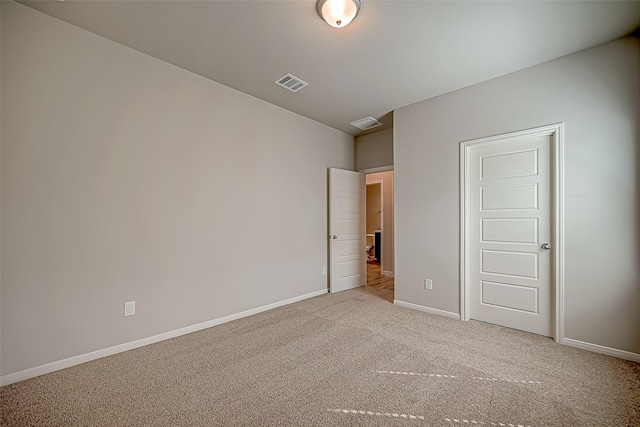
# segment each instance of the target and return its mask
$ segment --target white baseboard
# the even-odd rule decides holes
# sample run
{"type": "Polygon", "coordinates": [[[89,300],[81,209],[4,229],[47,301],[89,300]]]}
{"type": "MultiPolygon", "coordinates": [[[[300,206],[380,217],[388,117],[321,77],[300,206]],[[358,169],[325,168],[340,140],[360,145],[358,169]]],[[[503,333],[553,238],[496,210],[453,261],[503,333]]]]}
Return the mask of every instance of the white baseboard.
{"type": "Polygon", "coordinates": [[[382,271],[382,276],[387,277],[394,277],[394,273],[393,271],[389,271],[385,270],[386,271],[382,271]]]}
{"type": "MultiPolygon", "coordinates": [[[[565,345],[589,351],[614,357],[635,362],[640,363],[640,354],[635,353],[590,343],[568,338],[564,338],[558,343],[565,345]]],[[[419,305],[398,300],[394,300],[394,304],[398,306],[443,316],[460,320],[460,315],[455,313],[441,310],[419,305]]]]}
{"type": "Polygon", "coordinates": [[[208,328],[290,304],[327,293],[325,289],[252,309],[197,324],[145,338],[69,358],[10,374],[0,377],[0,386],[6,385],[77,365],[108,356],[141,347],[208,328]]]}
{"type": "Polygon", "coordinates": [[[437,309],[416,304],[406,302],[398,300],[394,300],[394,304],[399,306],[424,312],[460,320],[460,314],[455,313],[437,309]]]}
{"type": "Polygon", "coordinates": [[[640,363],[640,354],[630,352],[590,343],[568,338],[563,338],[560,343],[561,344],[586,350],[610,356],[635,362],[640,363]]]}

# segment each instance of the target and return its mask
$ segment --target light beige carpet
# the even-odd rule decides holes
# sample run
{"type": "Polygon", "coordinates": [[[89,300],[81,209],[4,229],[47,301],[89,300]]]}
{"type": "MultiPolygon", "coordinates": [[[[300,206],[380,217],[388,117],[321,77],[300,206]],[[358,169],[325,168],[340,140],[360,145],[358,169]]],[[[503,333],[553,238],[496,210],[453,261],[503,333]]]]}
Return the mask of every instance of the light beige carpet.
{"type": "Polygon", "coordinates": [[[363,288],[322,296],[226,324],[0,388],[0,417],[2,425],[17,426],[460,426],[640,426],[640,370],[638,364],[555,344],[551,339],[478,322],[463,322],[397,307],[385,300],[377,289],[363,288]]]}

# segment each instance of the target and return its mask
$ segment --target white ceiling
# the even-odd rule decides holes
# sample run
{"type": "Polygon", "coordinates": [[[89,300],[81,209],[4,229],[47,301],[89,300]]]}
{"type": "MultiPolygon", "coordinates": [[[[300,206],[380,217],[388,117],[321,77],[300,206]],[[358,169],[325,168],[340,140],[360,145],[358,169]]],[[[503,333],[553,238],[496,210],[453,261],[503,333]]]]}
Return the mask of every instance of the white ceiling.
{"type": "Polygon", "coordinates": [[[315,0],[275,1],[143,1],[85,0],[81,1],[20,1],[28,6],[175,65],[353,135],[363,134],[348,123],[367,116],[383,119],[385,129],[390,126],[391,113],[394,109],[591,47],[631,33],[640,27],[640,1],[534,1],[491,2],[483,1],[382,1],[364,0],[360,14],[347,28],[331,28],[315,14],[315,0]],[[308,87],[294,94],[273,82],[288,72],[309,83],[308,87]]]}

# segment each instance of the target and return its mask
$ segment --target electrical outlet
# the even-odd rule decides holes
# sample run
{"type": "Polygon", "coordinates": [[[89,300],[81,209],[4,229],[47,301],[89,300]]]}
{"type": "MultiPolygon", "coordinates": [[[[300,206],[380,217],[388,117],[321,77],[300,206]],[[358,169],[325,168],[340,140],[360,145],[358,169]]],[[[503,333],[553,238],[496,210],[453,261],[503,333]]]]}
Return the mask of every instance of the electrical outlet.
{"type": "Polygon", "coordinates": [[[327,275],[327,268],[326,266],[322,268],[322,275],[325,276],[327,275]]]}
{"type": "Polygon", "coordinates": [[[430,279],[424,279],[424,289],[427,290],[432,290],[432,280],[430,279]]]}
{"type": "Polygon", "coordinates": [[[135,315],[135,301],[124,302],[124,316],[130,316],[135,315]]]}

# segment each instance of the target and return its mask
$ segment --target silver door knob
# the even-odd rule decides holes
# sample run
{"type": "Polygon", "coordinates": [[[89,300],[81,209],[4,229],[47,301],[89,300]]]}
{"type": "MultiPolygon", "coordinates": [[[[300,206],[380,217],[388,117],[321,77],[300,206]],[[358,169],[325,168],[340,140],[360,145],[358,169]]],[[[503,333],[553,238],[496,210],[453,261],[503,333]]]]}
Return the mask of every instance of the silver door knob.
{"type": "Polygon", "coordinates": [[[551,249],[551,245],[549,243],[545,243],[541,245],[541,248],[545,250],[549,250],[551,249]]]}
{"type": "Polygon", "coordinates": [[[331,235],[331,239],[337,239],[338,238],[337,235],[331,235]]]}

